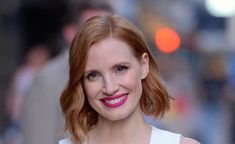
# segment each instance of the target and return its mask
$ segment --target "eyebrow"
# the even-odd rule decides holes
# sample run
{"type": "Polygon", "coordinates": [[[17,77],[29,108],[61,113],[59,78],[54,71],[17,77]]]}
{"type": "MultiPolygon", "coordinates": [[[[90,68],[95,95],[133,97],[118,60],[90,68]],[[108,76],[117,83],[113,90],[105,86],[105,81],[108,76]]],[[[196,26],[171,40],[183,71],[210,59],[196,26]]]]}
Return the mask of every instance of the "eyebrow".
{"type": "Polygon", "coordinates": [[[83,77],[84,76],[90,73],[95,72],[99,72],[99,71],[91,69],[91,70],[86,71],[83,73],[83,77]]]}

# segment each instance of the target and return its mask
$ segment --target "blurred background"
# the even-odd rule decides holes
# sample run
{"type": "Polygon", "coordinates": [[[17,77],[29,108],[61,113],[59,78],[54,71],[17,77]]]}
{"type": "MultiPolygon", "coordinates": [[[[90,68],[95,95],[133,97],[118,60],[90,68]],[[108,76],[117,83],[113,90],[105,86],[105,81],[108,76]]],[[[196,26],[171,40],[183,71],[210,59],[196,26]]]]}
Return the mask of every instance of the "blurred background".
{"type": "MultiPolygon", "coordinates": [[[[157,59],[163,79],[172,97],[176,98],[171,105],[171,111],[167,113],[165,117],[157,120],[146,117],[147,121],[152,124],[175,132],[181,133],[185,136],[194,138],[204,144],[235,144],[235,0],[141,0],[105,0],[108,4],[109,2],[116,12],[132,21],[143,33],[157,59]]],[[[9,112],[15,107],[11,105],[23,105],[23,100],[21,95],[26,92],[33,80],[34,74],[46,63],[62,51],[62,44],[58,35],[58,31],[60,28],[61,18],[65,10],[65,0],[1,0],[0,3],[0,109],[0,144],[6,144],[2,141],[8,136],[7,130],[10,124],[9,119],[20,114],[19,110],[15,110],[15,113],[10,116],[9,112]],[[20,94],[18,102],[13,103],[9,100],[12,93],[20,94]],[[14,85],[18,85],[21,89],[16,92],[12,90],[14,85]],[[14,79],[20,79],[14,83],[14,79]]]]}

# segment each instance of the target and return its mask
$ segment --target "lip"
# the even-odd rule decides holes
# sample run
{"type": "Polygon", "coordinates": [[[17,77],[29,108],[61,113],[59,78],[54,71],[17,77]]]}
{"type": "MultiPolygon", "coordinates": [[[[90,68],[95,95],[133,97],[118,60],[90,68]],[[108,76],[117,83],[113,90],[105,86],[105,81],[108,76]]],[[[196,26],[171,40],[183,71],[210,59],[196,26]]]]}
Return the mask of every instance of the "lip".
{"type": "Polygon", "coordinates": [[[122,94],[121,94],[113,96],[102,98],[101,100],[106,107],[111,108],[115,108],[120,106],[124,104],[126,101],[128,97],[128,93],[124,93],[122,94]]]}

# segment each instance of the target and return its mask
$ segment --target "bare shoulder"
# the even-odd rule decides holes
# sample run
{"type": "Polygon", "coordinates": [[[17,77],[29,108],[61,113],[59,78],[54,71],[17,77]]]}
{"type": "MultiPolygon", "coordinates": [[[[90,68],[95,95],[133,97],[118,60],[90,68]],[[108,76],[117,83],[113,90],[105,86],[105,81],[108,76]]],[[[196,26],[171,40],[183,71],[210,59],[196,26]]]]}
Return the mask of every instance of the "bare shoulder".
{"type": "Polygon", "coordinates": [[[181,143],[179,144],[201,144],[199,142],[193,139],[184,137],[181,137],[181,143]]]}

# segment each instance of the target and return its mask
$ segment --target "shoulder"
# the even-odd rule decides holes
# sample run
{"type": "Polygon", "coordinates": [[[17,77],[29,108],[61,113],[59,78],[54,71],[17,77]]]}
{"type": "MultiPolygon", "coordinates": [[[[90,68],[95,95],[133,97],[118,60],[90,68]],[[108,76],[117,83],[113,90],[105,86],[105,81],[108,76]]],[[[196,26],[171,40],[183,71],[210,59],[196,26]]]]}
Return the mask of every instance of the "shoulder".
{"type": "Polygon", "coordinates": [[[49,90],[48,85],[51,89],[52,88],[56,87],[53,85],[58,85],[64,87],[64,85],[68,79],[68,75],[69,71],[68,61],[67,57],[68,53],[66,52],[65,52],[51,60],[45,65],[43,67],[37,74],[35,77],[33,84],[33,86],[35,86],[38,90],[40,87],[44,87],[49,90]]]}
{"type": "Polygon", "coordinates": [[[199,142],[193,139],[184,137],[182,135],[180,144],[201,144],[199,142]]]}
{"type": "Polygon", "coordinates": [[[180,140],[181,135],[180,134],[171,132],[166,130],[160,129],[156,127],[152,126],[152,134],[158,135],[162,137],[170,137],[168,136],[179,138],[180,140]]]}
{"type": "Polygon", "coordinates": [[[180,142],[181,136],[180,134],[175,133],[165,130],[160,129],[153,126],[152,127],[152,132],[151,137],[150,144],[159,143],[169,144],[173,144],[177,143],[178,144],[180,142]]]}
{"type": "Polygon", "coordinates": [[[161,142],[159,143],[170,144],[177,143],[177,144],[181,143],[179,144],[200,144],[200,143],[193,139],[188,138],[184,137],[180,134],[175,133],[168,131],[156,128],[157,127],[152,126],[152,133],[151,140],[151,144],[154,143],[161,142]]]}
{"type": "Polygon", "coordinates": [[[57,72],[62,70],[68,68],[68,52],[66,51],[64,52],[52,59],[48,61],[48,62],[40,71],[41,74],[53,73],[54,74],[57,72]]]}

